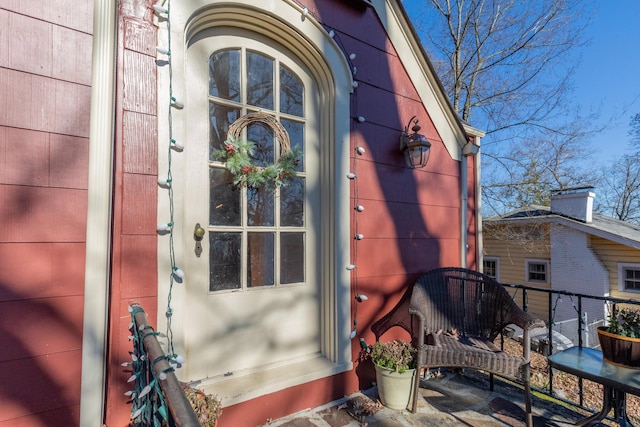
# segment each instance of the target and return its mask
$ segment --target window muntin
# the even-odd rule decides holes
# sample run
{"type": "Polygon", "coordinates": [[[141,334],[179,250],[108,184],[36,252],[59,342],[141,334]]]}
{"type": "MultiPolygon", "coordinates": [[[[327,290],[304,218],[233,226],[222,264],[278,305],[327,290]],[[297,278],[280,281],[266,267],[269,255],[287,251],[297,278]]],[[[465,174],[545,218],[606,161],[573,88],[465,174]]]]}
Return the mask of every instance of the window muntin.
{"type": "Polygon", "coordinates": [[[526,265],[525,276],[527,282],[540,283],[548,283],[549,267],[549,262],[545,260],[526,260],[526,265]]]}
{"type": "Polygon", "coordinates": [[[630,263],[618,263],[618,287],[620,291],[636,292],[640,292],[640,264],[630,263]]]}
{"type": "Polygon", "coordinates": [[[490,257],[484,257],[483,262],[483,273],[499,281],[499,259],[490,257]]]}
{"type": "MultiPolygon", "coordinates": [[[[306,207],[307,201],[305,147],[304,87],[300,79],[277,59],[243,48],[234,48],[215,51],[209,58],[209,94],[210,135],[209,139],[210,193],[209,225],[211,249],[210,264],[210,292],[306,283],[306,207]],[[214,160],[213,151],[222,148],[230,125],[241,116],[258,110],[275,116],[288,132],[292,148],[298,148],[301,154],[296,176],[285,185],[276,189],[266,186],[258,189],[234,187],[232,177],[221,163],[214,160]]],[[[275,138],[271,128],[261,123],[254,123],[244,128],[242,137],[255,143],[256,149],[252,159],[255,164],[263,167],[276,162],[280,155],[279,143],[275,138]]]]}

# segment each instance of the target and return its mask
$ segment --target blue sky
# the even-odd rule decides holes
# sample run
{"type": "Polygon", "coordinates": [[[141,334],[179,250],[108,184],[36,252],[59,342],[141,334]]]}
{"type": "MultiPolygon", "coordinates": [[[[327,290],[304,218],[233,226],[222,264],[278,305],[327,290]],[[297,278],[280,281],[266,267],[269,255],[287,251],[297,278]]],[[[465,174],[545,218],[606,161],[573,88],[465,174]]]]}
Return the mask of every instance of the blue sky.
{"type": "Polygon", "coordinates": [[[606,122],[608,117],[623,114],[615,123],[614,127],[593,138],[593,147],[599,155],[601,161],[608,161],[623,154],[628,151],[628,140],[629,122],[632,115],[640,112],[640,0],[592,0],[595,7],[594,21],[588,30],[587,38],[591,39],[591,44],[585,48],[581,65],[575,76],[576,90],[576,101],[586,112],[590,108],[596,109],[602,105],[602,121],[606,122]],[[623,110],[627,106],[626,114],[623,110]]]}
{"type": "MultiPolygon", "coordinates": [[[[640,0],[586,0],[594,12],[593,21],[584,37],[591,43],[583,49],[581,65],[574,76],[575,91],[573,102],[580,107],[583,113],[600,109],[600,120],[603,125],[615,117],[609,130],[593,136],[591,142],[597,164],[603,165],[628,151],[628,140],[629,122],[632,115],[640,112],[640,0]]],[[[420,21],[421,8],[426,4],[426,0],[403,0],[404,5],[415,25],[420,21]]]]}

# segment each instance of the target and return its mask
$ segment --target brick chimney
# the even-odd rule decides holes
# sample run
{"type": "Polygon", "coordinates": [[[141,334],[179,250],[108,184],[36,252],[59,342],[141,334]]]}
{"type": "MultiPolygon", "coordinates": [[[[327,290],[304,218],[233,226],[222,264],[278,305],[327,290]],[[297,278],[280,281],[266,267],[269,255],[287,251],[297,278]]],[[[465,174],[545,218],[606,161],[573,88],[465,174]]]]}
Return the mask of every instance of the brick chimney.
{"type": "Polygon", "coordinates": [[[592,223],[593,201],[596,195],[593,191],[593,187],[578,187],[576,188],[569,188],[561,190],[553,190],[551,194],[551,213],[562,215],[587,223],[592,223]]]}

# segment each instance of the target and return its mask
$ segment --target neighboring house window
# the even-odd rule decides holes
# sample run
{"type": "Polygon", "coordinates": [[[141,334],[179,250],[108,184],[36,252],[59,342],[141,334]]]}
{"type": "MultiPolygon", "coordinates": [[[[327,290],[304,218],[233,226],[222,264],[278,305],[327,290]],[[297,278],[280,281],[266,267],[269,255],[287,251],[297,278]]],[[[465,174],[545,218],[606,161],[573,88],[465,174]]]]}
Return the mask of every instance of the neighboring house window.
{"type": "Polygon", "coordinates": [[[499,258],[485,257],[483,261],[483,273],[499,281],[499,258]]]}
{"type": "Polygon", "coordinates": [[[640,264],[636,264],[618,263],[618,275],[619,291],[627,291],[640,292],[640,264]]]}
{"type": "Polygon", "coordinates": [[[549,262],[545,260],[537,260],[531,259],[525,261],[526,267],[525,276],[527,282],[542,283],[548,283],[549,266],[549,262]]]}

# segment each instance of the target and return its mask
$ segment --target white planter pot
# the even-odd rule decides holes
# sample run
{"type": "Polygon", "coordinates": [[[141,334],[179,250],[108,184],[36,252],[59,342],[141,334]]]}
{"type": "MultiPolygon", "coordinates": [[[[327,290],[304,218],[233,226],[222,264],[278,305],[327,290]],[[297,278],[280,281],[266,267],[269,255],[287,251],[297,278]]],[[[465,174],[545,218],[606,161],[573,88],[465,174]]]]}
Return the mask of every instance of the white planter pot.
{"type": "Polygon", "coordinates": [[[394,371],[374,364],[376,372],[376,380],[378,388],[378,394],[383,405],[391,409],[400,410],[406,409],[411,397],[416,369],[410,369],[401,374],[394,371]]]}

